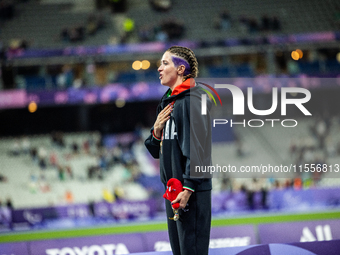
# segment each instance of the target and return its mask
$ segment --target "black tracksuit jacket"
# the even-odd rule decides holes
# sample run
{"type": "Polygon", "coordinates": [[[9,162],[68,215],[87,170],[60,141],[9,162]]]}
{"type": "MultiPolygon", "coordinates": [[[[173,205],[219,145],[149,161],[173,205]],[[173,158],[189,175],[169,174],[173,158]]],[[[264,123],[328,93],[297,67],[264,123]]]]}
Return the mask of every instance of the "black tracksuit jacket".
{"type": "Polygon", "coordinates": [[[206,178],[211,176],[204,174],[200,174],[196,172],[194,176],[190,174],[190,170],[195,172],[195,166],[207,166],[211,165],[211,120],[210,115],[211,101],[207,98],[207,115],[201,115],[201,96],[204,92],[196,82],[196,86],[186,90],[176,95],[167,97],[169,90],[164,94],[158,106],[156,115],[170,103],[175,101],[173,110],[170,115],[170,119],[166,123],[162,133],[162,147],[160,141],[154,138],[152,134],[153,128],[149,137],[145,140],[145,145],[153,157],[160,160],[160,174],[162,183],[166,186],[167,181],[171,178],[176,178],[180,180],[185,188],[195,191],[202,191],[211,190],[212,186],[211,178],[206,178]]]}

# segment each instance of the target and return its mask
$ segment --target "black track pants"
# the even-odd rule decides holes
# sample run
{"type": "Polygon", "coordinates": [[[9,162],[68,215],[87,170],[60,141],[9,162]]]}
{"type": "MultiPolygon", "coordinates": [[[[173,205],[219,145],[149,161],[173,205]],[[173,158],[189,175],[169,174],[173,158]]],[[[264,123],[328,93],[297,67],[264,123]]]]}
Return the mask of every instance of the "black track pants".
{"type": "Polygon", "coordinates": [[[184,210],[180,209],[179,212],[180,219],[177,221],[170,220],[174,215],[170,202],[171,201],[166,200],[166,210],[168,221],[168,230],[171,247],[174,255],[208,255],[209,242],[210,238],[211,218],[211,190],[207,191],[201,191],[192,193],[187,206],[184,210]]]}

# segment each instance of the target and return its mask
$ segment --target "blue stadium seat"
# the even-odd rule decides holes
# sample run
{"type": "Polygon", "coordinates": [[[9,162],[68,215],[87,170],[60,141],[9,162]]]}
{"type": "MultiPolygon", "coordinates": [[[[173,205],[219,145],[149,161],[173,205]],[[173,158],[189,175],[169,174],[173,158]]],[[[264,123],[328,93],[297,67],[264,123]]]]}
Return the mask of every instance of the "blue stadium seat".
{"type": "Polygon", "coordinates": [[[254,75],[252,68],[247,64],[242,64],[244,65],[237,66],[236,69],[236,73],[238,77],[253,77],[254,75]]]}
{"type": "Polygon", "coordinates": [[[337,60],[333,59],[335,60],[330,60],[326,62],[326,67],[327,73],[332,74],[339,74],[340,72],[340,64],[337,60]]]}
{"type": "Polygon", "coordinates": [[[159,79],[158,72],[155,70],[146,70],[145,72],[144,70],[143,76],[142,76],[145,82],[146,81],[158,81],[159,79]]]}
{"type": "Polygon", "coordinates": [[[130,83],[137,82],[137,76],[136,71],[132,72],[123,72],[119,73],[117,80],[117,82],[122,83],[130,83]]]}
{"type": "Polygon", "coordinates": [[[46,82],[45,77],[35,76],[27,76],[25,77],[26,89],[29,90],[36,90],[45,89],[46,87],[46,82]]]}
{"type": "Polygon", "coordinates": [[[214,67],[210,67],[209,69],[209,73],[211,77],[220,78],[228,77],[230,76],[229,69],[227,67],[217,66],[219,67],[215,66],[214,67]]]}
{"type": "Polygon", "coordinates": [[[320,67],[318,62],[311,62],[313,63],[307,62],[298,62],[299,67],[302,73],[310,75],[315,75],[320,73],[320,67]]]}

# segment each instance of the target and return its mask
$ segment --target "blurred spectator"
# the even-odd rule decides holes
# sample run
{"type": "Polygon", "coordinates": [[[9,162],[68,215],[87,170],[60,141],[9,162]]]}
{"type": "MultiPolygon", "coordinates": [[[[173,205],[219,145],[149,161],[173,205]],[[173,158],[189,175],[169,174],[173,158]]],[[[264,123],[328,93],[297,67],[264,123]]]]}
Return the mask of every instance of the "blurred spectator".
{"type": "Polygon", "coordinates": [[[83,25],[80,25],[76,26],[68,28],[63,28],[60,32],[60,39],[65,42],[80,42],[84,40],[85,38],[85,28],[83,25]]]}
{"type": "Polygon", "coordinates": [[[47,155],[47,151],[44,147],[40,146],[42,147],[39,147],[38,152],[38,161],[40,162],[38,162],[41,169],[46,169],[47,165],[46,161],[47,157],[48,153],[47,155]]]}
{"type": "Polygon", "coordinates": [[[241,27],[244,32],[252,33],[256,33],[262,31],[266,32],[271,31],[280,31],[281,29],[281,23],[278,17],[276,16],[270,17],[266,14],[265,14],[260,18],[260,22],[258,22],[257,18],[252,17],[252,18],[241,16],[239,19],[239,23],[241,27]]]}
{"type": "Polygon", "coordinates": [[[114,196],[116,201],[118,201],[122,199],[124,199],[125,194],[124,193],[124,189],[120,186],[118,186],[114,188],[114,196]]]}
{"type": "Polygon", "coordinates": [[[228,177],[223,177],[222,180],[221,186],[221,190],[225,190],[232,191],[233,188],[232,185],[231,179],[228,177]]]}
{"type": "Polygon", "coordinates": [[[140,41],[142,42],[146,42],[153,41],[154,39],[154,30],[152,26],[150,25],[146,25],[142,27],[138,30],[138,36],[140,41]]]}
{"type": "Polygon", "coordinates": [[[295,139],[292,139],[290,143],[289,151],[291,156],[295,155],[297,152],[297,148],[298,150],[297,146],[296,141],[295,139]]]}
{"type": "MultiPolygon", "coordinates": [[[[5,62],[6,58],[6,49],[5,45],[1,39],[0,37],[0,65],[1,65],[5,62]]],[[[0,79],[0,87],[1,89],[1,85],[2,79],[0,79]]],[[[1,78],[1,74],[0,76],[1,78]]]]}
{"type": "Polygon", "coordinates": [[[6,205],[8,209],[13,210],[14,209],[13,204],[11,198],[7,198],[6,203],[6,205]]]}
{"type": "Polygon", "coordinates": [[[0,22],[4,22],[5,21],[10,20],[14,17],[15,13],[15,5],[13,0],[0,0],[0,22]]]}
{"type": "Polygon", "coordinates": [[[62,132],[52,132],[51,137],[52,140],[52,144],[62,148],[65,147],[64,137],[62,136],[64,136],[62,132]]]}
{"type": "Polygon", "coordinates": [[[101,153],[99,156],[98,160],[98,164],[101,169],[106,170],[107,170],[108,166],[108,163],[106,157],[104,153],[101,153]]]}
{"type": "Polygon", "coordinates": [[[79,26],[72,27],[69,31],[69,38],[70,42],[80,42],[84,40],[85,38],[85,27],[82,25],[77,25],[79,26]]]}
{"type": "Polygon", "coordinates": [[[86,25],[86,30],[87,34],[92,35],[96,34],[97,30],[98,30],[98,26],[96,18],[94,15],[90,15],[87,20],[86,25]]]}
{"type": "Polygon", "coordinates": [[[72,178],[73,180],[74,176],[72,169],[68,164],[66,167],[65,165],[65,167],[66,172],[71,180],[72,178]]]}
{"type": "Polygon", "coordinates": [[[281,23],[278,17],[276,16],[270,17],[266,14],[264,14],[261,18],[261,27],[262,31],[280,31],[281,29],[281,23]]]}
{"type": "Polygon", "coordinates": [[[184,35],[185,29],[184,24],[181,22],[173,18],[169,19],[162,22],[161,27],[162,31],[163,31],[167,34],[168,38],[170,41],[173,40],[182,39],[180,38],[184,35]]]}
{"type": "Polygon", "coordinates": [[[88,204],[89,209],[89,213],[90,212],[92,216],[95,216],[95,202],[92,200],[90,200],[88,204]]]}
{"type": "Polygon", "coordinates": [[[149,2],[152,8],[157,11],[164,12],[168,11],[172,6],[172,1],[170,0],[149,0],[149,2]]]}
{"type": "Polygon", "coordinates": [[[127,9],[127,1],[125,0],[109,0],[109,1],[111,8],[111,12],[114,13],[124,13],[127,9]]]}
{"type": "Polygon", "coordinates": [[[2,174],[0,174],[0,182],[7,182],[7,177],[2,174]]]}
{"type": "Polygon", "coordinates": [[[263,209],[268,209],[267,199],[268,195],[268,191],[266,187],[262,187],[261,190],[261,205],[263,209]]]}
{"type": "Polygon", "coordinates": [[[240,158],[246,156],[246,151],[245,153],[244,145],[241,139],[237,138],[239,139],[236,139],[235,143],[236,145],[236,156],[240,158]]]}
{"type": "Polygon", "coordinates": [[[38,185],[40,189],[40,191],[46,193],[44,192],[49,192],[50,190],[50,185],[48,183],[44,174],[40,174],[40,179],[39,177],[38,185]]]}
{"type": "Polygon", "coordinates": [[[111,194],[113,193],[108,190],[110,189],[104,188],[103,191],[103,200],[109,203],[111,203],[115,202],[115,198],[113,194],[111,194]]]}
{"type": "Polygon", "coordinates": [[[38,152],[36,147],[34,147],[30,149],[30,155],[32,159],[34,162],[38,162],[38,152]]]}
{"type": "Polygon", "coordinates": [[[300,73],[300,69],[298,64],[297,61],[291,60],[293,59],[288,59],[287,64],[287,70],[289,74],[293,76],[298,74],[300,73]]]}
{"type": "Polygon", "coordinates": [[[9,56],[14,55],[19,55],[25,50],[29,47],[29,44],[27,40],[23,39],[12,39],[9,44],[9,46],[7,52],[7,53],[9,56]]]}
{"type": "Polygon", "coordinates": [[[104,176],[103,175],[102,167],[101,169],[100,166],[96,165],[97,166],[92,166],[88,167],[87,174],[88,179],[92,179],[97,178],[99,180],[103,180],[104,176]]]}
{"type": "Polygon", "coordinates": [[[270,30],[272,26],[271,21],[267,14],[263,15],[261,18],[261,22],[262,30],[264,31],[268,31],[270,30]]]}
{"type": "Polygon", "coordinates": [[[73,88],[78,89],[84,86],[85,84],[84,80],[80,77],[78,77],[74,79],[73,84],[72,83],[73,88]]]}
{"type": "Polygon", "coordinates": [[[302,187],[303,183],[301,178],[299,177],[298,177],[294,179],[294,183],[293,186],[295,190],[300,190],[302,187]]]}
{"type": "Polygon", "coordinates": [[[215,22],[215,28],[218,29],[226,31],[231,27],[231,17],[229,11],[226,9],[219,14],[219,15],[215,22]]]}
{"type": "Polygon", "coordinates": [[[115,146],[112,151],[113,164],[114,163],[121,163],[122,161],[122,154],[123,154],[122,150],[120,146],[115,146]]]}
{"type": "Polygon", "coordinates": [[[0,199],[0,220],[1,224],[7,223],[11,228],[12,222],[12,213],[11,209],[6,206],[8,205],[4,204],[0,199]]]}
{"type": "Polygon", "coordinates": [[[73,142],[72,145],[71,144],[73,154],[78,154],[79,152],[79,147],[77,143],[75,142],[73,142]]]}
{"type": "Polygon", "coordinates": [[[58,168],[58,177],[60,181],[64,181],[65,179],[65,171],[63,167],[59,165],[58,168]]]}
{"type": "Polygon", "coordinates": [[[254,18],[252,18],[248,20],[248,31],[251,33],[255,33],[259,31],[260,29],[259,25],[256,19],[254,18]]]}
{"type": "Polygon", "coordinates": [[[66,190],[65,193],[65,200],[68,204],[72,204],[74,202],[74,198],[73,194],[71,190],[66,190]]]}
{"type": "Polygon", "coordinates": [[[31,147],[29,139],[25,136],[22,138],[21,145],[21,149],[23,154],[29,154],[30,150],[30,145],[31,147]]]}
{"type": "Polygon", "coordinates": [[[130,38],[132,35],[135,29],[135,22],[132,18],[128,18],[127,16],[123,22],[122,34],[120,39],[120,43],[127,43],[130,38]]]}
{"type": "Polygon", "coordinates": [[[336,143],[332,137],[330,136],[328,136],[325,141],[326,153],[327,156],[331,157],[335,157],[337,153],[336,144],[336,143]]]}
{"type": "Polygon", "coordinates": [[[20,144],[18,140],[19,139],[15,139],[10,150],[9,151],[9,155],[14,156],[19,156],[21,151],[20,144]]]}
{"type": "Polygon", "coordinates": [[[96,170],[96,167],[92,166],[90,166],[89,168],[88,166],[87,173],[87,177],[88,179],[92,179],[96,170]]]}
{"type": "Polygon", "coordinates": [[[139,40],[143,42],[152,41],[157,41],[166,42],[174,40],[178,40],[182,38],[183,37],[185,32],[185,28],[184,24],[180,21],[175,19],[175,18],[164,19],[160,24],[152,25],[146,25],[142,27],[138,30],[138,34],[139,40]]]}
{"type": "Polygon", "coordinates": [[[248,23],[248,18],[247,18],[244,16],[240,16],[238,20],[238,24],[241,32],[243,34],[245,34],[249,32],[248,23]]]}
{"type": "Polygon", "coordinates": [[[69,42],[69,33],[68,28],[63,28],[60,33],[60,39],[64,42],[69,42]]]}
{"type": "Polygon", "coordinates": [[[40,169],[45,170],[47,166],[46,161],[46,159],[45,158],[41,158],[39,161],[39,165],[40,169]]]}
{"type": "Polygon", "coordinates": [[[316,138],[318,142],[318,145],[320,149],[324,149],[325,147],[325,141],[329,132],[329,123],[328,125],[326,119],[324,119],[320,117],[318,117],[311,128],[312,133],[316,138]]]}
{"type": "Polygon", "coordinates": [[[163,42],[167,42],[169,38],[168,34],[163,30],[161,26],[157,26],[154,28],[155,36],[155,40],[158,41],[163,42]]]}
{"type": "Polygon", "coordinates": [[[91,36],[94,35],[100,30],[105,27],[106,23],[103,16],[102,15],[90,14],[88,18],[85,27],[86,25],[86,34],[91,36]]]}
{"type": "Polygon", "coordinates": [[[38,186],[37,188],[38,184],[37,186],[38,179],[37,177],[33,172],[32,174],[31,172],[29,181],[28,185],[29,191],[32,193],[36,193],[38,186]]]}
{"type": "Polygon", "coordinates": [[[87,139],[83,142],[83,146],[81,147],[83,147],[83,151],[87,154],[91,153],[90,152],[90,143],[88,139],[87,139]]]}
{"type": "Polygon", "coordinates": [[[58,159],[57,155],[55,151],[52,151],[50,154],[49,162],[51,166],[56,167],[58,164],[58,159]]]}
{"type": "Polygon", "coordinates": [[[64,42],[80,42],[85,40],[87,36],[91,36],[95,35],[98,31],[102,29],[106,26],[106,22],[104,16],[100,14],[90,14],[87,19],[87,20],[84,24],[80,24],[76,26],[70,27],[65,27],[61,30],[59,35],[59,39],[64,42]]]}
{"type": "Polygon", "coordinates": [[[74,79],[74,75],[72,67],[69,65],[64,65],[62,69],[62,73],[59,74],[57,78],[57,84],[59,88],[62,88],[71,87],[73,84],[74,79]]]}
{"type": "Polygon", "coordinates": [[[276,16],[273,17],[272,30],[275,31],[280,31],[281,29],[281,23],[278,17],[276,16]]]}

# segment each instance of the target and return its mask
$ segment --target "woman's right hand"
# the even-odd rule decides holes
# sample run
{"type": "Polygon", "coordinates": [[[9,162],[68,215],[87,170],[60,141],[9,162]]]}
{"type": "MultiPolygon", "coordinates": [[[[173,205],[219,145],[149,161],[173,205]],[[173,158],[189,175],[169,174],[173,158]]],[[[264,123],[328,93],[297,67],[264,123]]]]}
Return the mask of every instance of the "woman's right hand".
{"type": "Polygon", "coordinates": [[[166,121],[170,118],[170,114],[173,109],[173,105],[172,104],[168,104],[158,115],[156,120],[154,124],[154,135],[159,138],[161,138],[162,131],[165,125],[166,121]]]}

